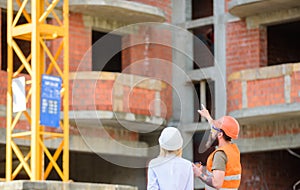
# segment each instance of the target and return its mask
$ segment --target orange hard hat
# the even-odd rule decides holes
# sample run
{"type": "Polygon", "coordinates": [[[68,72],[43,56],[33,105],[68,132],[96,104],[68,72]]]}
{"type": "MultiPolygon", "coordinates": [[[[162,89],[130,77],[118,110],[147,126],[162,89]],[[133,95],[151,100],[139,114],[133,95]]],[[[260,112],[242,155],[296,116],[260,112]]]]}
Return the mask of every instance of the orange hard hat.
{"type": "Polygon", "coordinates": [[[222,117],[216,121],[216,124],[218,128],[223,130],[227,136],[231,137],[232,139],[236,139],[238,138],[239,130],[239,124],[236,119],[230,116],[224,116],[222,117]]]}

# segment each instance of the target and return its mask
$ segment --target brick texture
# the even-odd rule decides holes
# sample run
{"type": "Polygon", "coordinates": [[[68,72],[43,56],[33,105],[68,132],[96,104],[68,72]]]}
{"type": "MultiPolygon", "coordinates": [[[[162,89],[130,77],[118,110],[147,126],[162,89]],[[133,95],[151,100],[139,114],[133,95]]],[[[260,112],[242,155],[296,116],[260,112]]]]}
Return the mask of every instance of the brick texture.
{"type": "Polygon", "coordinates": [[[277,104],[281,104],[285,103],[284,94],[284,81],[283,77],[279,77],[281,78],[274,78],[262,80],[249,81],[247,85],[247,90],[248,108],[250,108],[262,106],[267,106],[277,104]]]}
{"type": "Polygon", "coordinates": [[[299,88],[300,80],[300,73],[299,71],[294,73],[291,76],[291,102],[300,102],[300,86],[299,88]]]}
{"type": "MultiPolygon", "coordinates": [[[[113,109],[114,101],[119,97],[116,97],[114,92],[115,84],[113,80],[76,80],[76,82],[72,80],[70,83],[70,110],[97,110],[118,111],[136,114],[147,115],[151,116],[151,107],[152,103],[155,99],[155,90],[146,89],[137,87],[131,88],[127,86],[116,87],[121,88],[122,100],[123,105],[121,109],[117,110],[113,109]]],[[[160,92],[161,96],[161,100],[166,104],[166,100],[171,96],[170,89],[166,88],[160,92]]],[[[164,117],[167,115],[166,110],[162,109],[162,112],[160,116],[164,117]]]]}
{"type": "Polygon", "coordinates": [[[91,46],[92,42],[91,35],[91,28],[87,27],[84,25],[83,16],[82,14],[74,13],[70,13],[69,22],[69,44],[70,48],[69,53],[69,60],[70,66],[69,70],[72,71],[91,71],[92,66],[91,63],[91,46]]]}
{"type": "MultiPolygon", "coordinates": [[[[172,81],[172,52],[171,33],[168,31],[159,29],[154,27],[155,28],[142,28],[138,34],[130,35],[124,37],[123,42],[124,49],[122,57],[123,65],[123,72],[136,75],[140,75],[164,81],[166,83],[171,85],[172,81]]],[[[170,86],[169,86],[161,92],[161,97],[165,97],[161,100],[166,106],[166,115],[168,119],[172,114],[172,103],[171,94],[172,90],[170,86]]],[[[142,102],[144,100],[139,100],[142,102]]]]}
{"type": "Polygon", "coordinates": [[[239,189],[256,190],[260,190],[265,189],[274,190],[293,189],[293,185],[299,180],[299,175],[295,169],[300,167],[299,159],[289,154],[287,151],[283,150],[284,151],[276,151],[259,153],[243,154],[241,156],[241,163],[243,168],[241,184],[239,189]]]}
{"type": "Polygon", "coordinates": [[[1,80],[0,85],[0,105],[2,105],[6,106],[6,101],[7,85],[7,72],[5,71],[1,71],[0,69],[0,82],[1,80]]]}
{"type": "Polygon", "coordinates": [[[227,23],[226,53],[227,71],[227,76],[234,72],[246,69],[254,68],[267,65],[266,32],[266,28],[251,29],[247,29],[245,21],[240,21],[236,22],[227,23]]]}
{"type": "Polygon", "coordinates": [[[241,125],[240,133],[239,134],[239,138],[253,138],[266,137],[270,137],[284,135],[291,135],[300,133],[300,127],[299,120],[295,119],[289,119],[277,121],[275,118],[271,121],[267,122],[261,122],[244,125],[241,125]]]}
{"type": "Polygon", "coordinates": [[[238,110],[242,108],[242,86],[240,81],[232,81],[228,83],[227,90],[227,106],[228,112],[235,110],[238,110]]]}

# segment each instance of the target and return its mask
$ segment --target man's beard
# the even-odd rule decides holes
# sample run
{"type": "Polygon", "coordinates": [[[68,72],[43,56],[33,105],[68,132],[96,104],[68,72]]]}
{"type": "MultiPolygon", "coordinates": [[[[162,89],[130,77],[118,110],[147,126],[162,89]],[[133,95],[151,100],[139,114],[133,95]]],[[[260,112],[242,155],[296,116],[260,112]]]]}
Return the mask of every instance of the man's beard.
{"type": "Polygon", "coordinates": [[[213,146],[217,146],[219,144],[217,136],[217,134],[213,135],[211,133],[211,136],[210,134],[207,142],[205,146],[207,147],[205,148],[209,148],[213,146]]]}

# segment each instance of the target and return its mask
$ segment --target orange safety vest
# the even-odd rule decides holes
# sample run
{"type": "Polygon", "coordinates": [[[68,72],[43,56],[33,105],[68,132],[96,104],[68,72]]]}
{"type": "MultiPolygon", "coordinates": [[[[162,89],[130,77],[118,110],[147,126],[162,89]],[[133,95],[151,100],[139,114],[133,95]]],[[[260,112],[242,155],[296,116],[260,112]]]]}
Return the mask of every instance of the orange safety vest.
{"type": "MultiPolygon", "coordinates": [[[[236,144],[229,144],[218,148],[215,151],[209,155],[207,162],[207,173],[208,175],[212,175],[212,170],[213,158],[216,151],[222,150],[226,154],[227,158],[224,181],[221,189],[227,190],[233,190],[238,189],[241,179],[241,171],[240,156],[240,152],[236,144]]],[[[207,188],[205,189],[209,189],[211,188],[207,188]]]]}

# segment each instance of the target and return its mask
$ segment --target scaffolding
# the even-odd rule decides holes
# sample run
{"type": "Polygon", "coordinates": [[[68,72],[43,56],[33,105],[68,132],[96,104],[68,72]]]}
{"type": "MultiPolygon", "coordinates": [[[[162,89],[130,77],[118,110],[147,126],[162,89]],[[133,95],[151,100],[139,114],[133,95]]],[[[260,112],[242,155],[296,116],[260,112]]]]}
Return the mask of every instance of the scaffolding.
{"type": "Polygon", "coordinates": [[[8,78],[7,95],[7,113],[6,156],[6,181],[14,180],[23,168],[31,181],[46,180],[51,171],[55,170],[63,181],[69,181],[69,80],[69,17],[68,0],[30,0],[7,0],[7,41],[8,45],[7,54],[7,74],[8,78]],[[62,118],[59,125],[60,129],[50,130],[48,126],[44,126],[40,124],[41,84],[42,74],[59,76],[62,80],[62,86],[60,94],[62,105],[62,118]],[[21,73],[24,69],[27,73],[26,76],[26,110],[13,114],[13,100],[12,79],[25,75],[21,73]],[[31,45],[31,53],[26,57],[19,46],[16,40],[22,40],[29,41],[31,45]],[[24,139],[29,141],[30,151],[25,155],[20,149],[17,139],[24,139]],[[16,130],[21,117],[24,116],[30,125],[30,130],[16,130]],[[59,146],[55,149],[53,154],[46,145],[49,139],[58,142],[59,146]],[[22,63],[17,69],[14,63],[14,53],[22,63]],[[13,156],[18,157],[18,164],[15,168],[13,164],[13,156]],[[22,15],[28,23],[23,24],[19,24],[19,20],[22,15]],[[44,165],[46,156],[49,161],[49,165],[44,165]],[[57,159],[62,157],[62,163],[60,166],[57,159]],[[19,7],[15,15],[14,12],[14,7],[19,7]],[[60,43],[51,43],[55,40],[60,43]]]}

